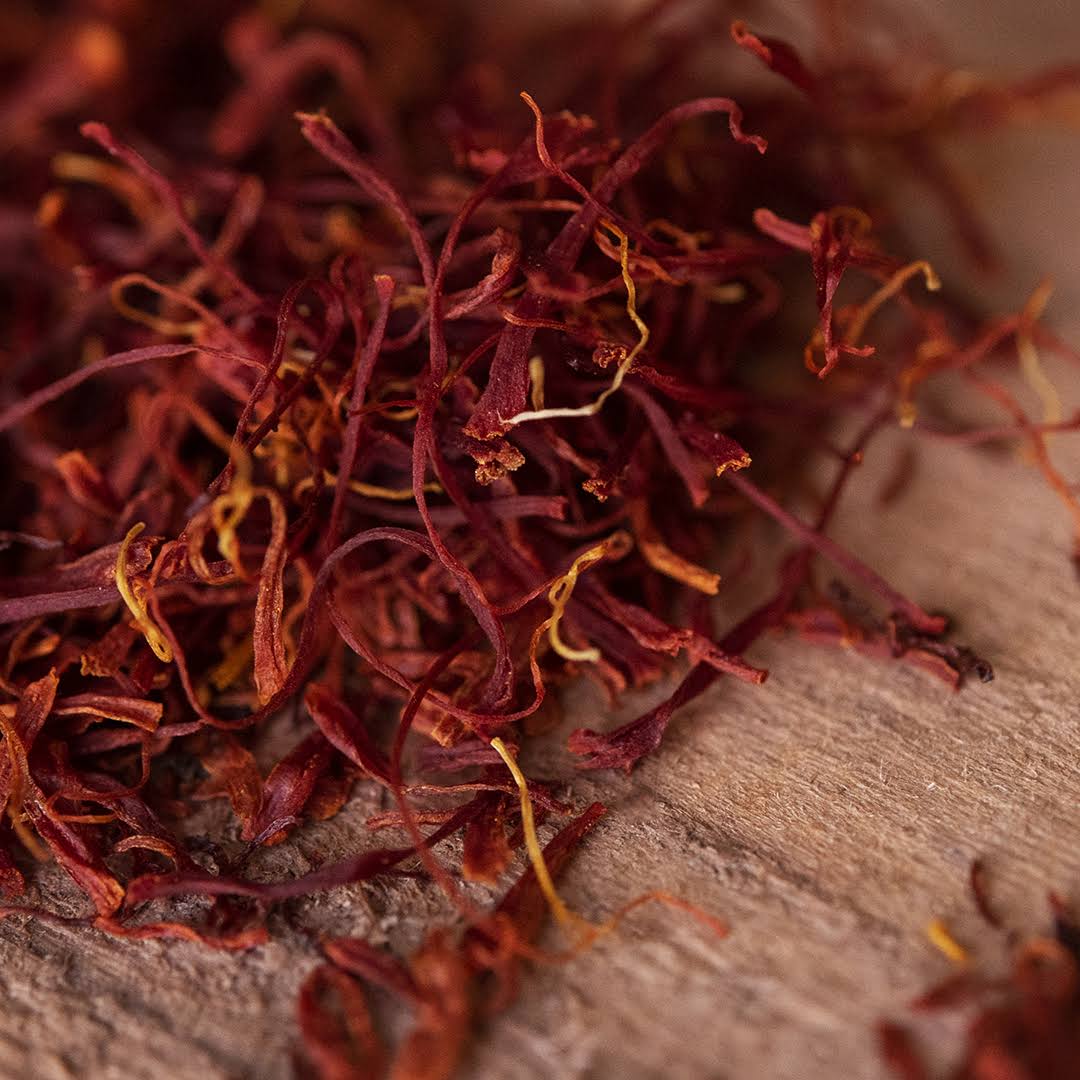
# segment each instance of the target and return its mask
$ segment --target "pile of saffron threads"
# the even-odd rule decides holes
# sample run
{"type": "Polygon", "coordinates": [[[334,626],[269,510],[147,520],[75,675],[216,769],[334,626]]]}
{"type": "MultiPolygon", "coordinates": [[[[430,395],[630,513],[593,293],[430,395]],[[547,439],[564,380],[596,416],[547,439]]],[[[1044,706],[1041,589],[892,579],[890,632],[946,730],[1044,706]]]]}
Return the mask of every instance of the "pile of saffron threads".
{"type": "Polygon", "coordinates": [[[9,913],[69,919],[121,937],[182,937],[229,950],[259,945],[275,901],[407,872],[431,876],[461,915],[406,961],[357,939],[333,941],[302,991],[298,1012],[309,1059],[321,1075],[449,1076],[479,1013],[505,1003],[550,909],[575,951],[616,923],[589,924],[560,901],[554,878],[605,809],[574,807],[517,766],[522,746],[556,724],[559,687],[592,679],[614,705],[624,692],[673,678],[667,698],[632,722],[568,736],[580,769],[628,769],[658,749],[676,712],[724,676],[759,684],[767,674],[747,655],[763,634],[784,630],[924,669],[954,687],[991,666],[949,636],[947,581],[929,611],[828,535],[835,511],[871,440],[897,426],[923,437],[1021,445],[1080,527],[1076,490],[1047,448],[1050,434],[1076,429],[1041,358],[1079,359],[1040,319],[1049,291],[1042,287],[1011,316],[989,318],[952,294],[899,226],[895,177],[904,171],[926,187],[977,273],[1000,256],[941,147],[1030,116],[1059,116],[1079,85],[1076,68],[1011,81],[958,76],[826,4],[803,42],[768,38],[769,10],[658,0],[629,18],[491,26],[483,4],[191,1],[162,11],[148,0],[8,1],[0,13],[1,440],[6,483],[0,497],[0,880],[9,913]],[[340,810],[357,786],[383,789],[389,810],[371,823],[400,836],[288,880],[261,880],[258,851],[340,810]],[[749,559],[762,602],[739,617],[714,601],[763,522],[788,537],[783,557],[749,559]],[[364,983],[382,986],[415,1010],[415,1028],[390,1057],[367,1013],[364,983]],[[55,861],[84,895],[84,916],[61,915],[36,902],[37,863],[55,861]],[[963,428],[927,403],[983,398],[1002,412],[994,427],[963,428]],[[192,842],[183,823],[206,798],[226,799],[233,814],[219,835],[192,842]],[[256,763],[270,722],[291,713],[297,737],[269,769],[256,763]],[[727,82],[739,67],[768,74],[736,105],[727,82]],[[494,887],[486,907],[461,880],[494,887]]]}

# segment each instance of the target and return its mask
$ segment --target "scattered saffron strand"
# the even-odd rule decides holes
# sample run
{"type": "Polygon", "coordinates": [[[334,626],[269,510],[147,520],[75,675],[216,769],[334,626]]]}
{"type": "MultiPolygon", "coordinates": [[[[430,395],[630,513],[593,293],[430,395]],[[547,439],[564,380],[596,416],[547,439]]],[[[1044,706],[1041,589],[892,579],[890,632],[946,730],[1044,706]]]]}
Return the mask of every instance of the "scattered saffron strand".
{"type": "Polygon", "coordinates": [[[129,529],[119,547],[115,567],[115,582],[121,597],[133,616],[134,625],[142,633],[153,652],[162,662],[169,663],[173,661],[173,652],[168,642],[150,617],[145,599],[140,596],[128,578],[127,567],[128,551],[133,540],[145,530],[145,523],[139,521],[129,529]]]}
{"type": "Polygon", "coordinates": [[[1003,925],[1000,917],[992,906],[989,898],[986,880],[986,867],[982,860],[977,858],[972,861],[969,873],[969,886],[972,897],[977,910],[986,923],[996,929],[1001,929],[1003,925]]]}
{"type": "MultiPolygon", "coordinates": [[[[379,352],[384,340],[394,286],[394,280],[386,275],[377,275],[374,280],[378,308],[375,320],[359,353],[354,374],[354,384],[349,406],[350,413],[342,444],[338,471],[348,484],[352,482],[352,472],[357,455],[363,418],[362,409],[379,352]]],[[[345,486],[340,484],[335,492],[327,529],[326,550],[331,550],[337,545],[344,506],[345,486]]],[[[360,331],[358,322],[355,326],[357,335],[360,331]]]]}
{"type": "Polygon", "coordinates": [[[496,750],[510,772],[519,790],[522,826],[527,852],[539,885],[555,918],[563,927],[580,926],[584,921],[567,907],[559,896],[547,866],[536,830],[534,813],[526,779],[502,739],[497,737],[490,740],[491,747],[496,750]]]}
{"type": "MultiPolygon", "coordinates": [[[[499,737],[490,740],[490,745],[498,753],[510,772],[518,789],[523,834],[529,859],[538,884],[555,919],[564,930],[576,932],[576,940],[565,957],[572,957],[591,946],[597,939],[613,933],[628,915],[646,904],[657,903],[689,913],[719,937],[725,937],[729,929],[725,923],[690,903],[663,890],[654,890],[643,894],[625,904],[602,923],[593,923],[569,908],[559,895],[548,868],[536,829],[534,812],[527,781],[511,752],[499,737]]],[[[543,955],[530,949],[525,955],[536,952],[536,959],[545,959],[543,955]]]]}
{"type": "MultiPolygon", "coordinates": [[[[1077,1074],[1080,1048],[1077,1038],[1077,1011],[1080,1006],[1080,927],[1061,898],[1051,891],[1048,899],[1052,923],[1047,933],[1022,940],[1013,932],[1009,933],[1012,961],[1006,973],[972,970],[965,953],[959,970],[912,1000],[908,1007],[922,1014],[962,1010],[965,1033],[949,1075],[956,1077],[1024,1077],[1069,1080],[1077,1074]]],[[[928,1080],[939,1073],[931,1069],[906,1029],[886,1020],[878,1025],[882,1057],[898,1080],[928,1080]]],[[[973,883],[975,904],[991,926],[1001,929],[978,885],[973,883]]]]}
{"type": "Polygon", "coordinates": [[[963,371],[965,379],[977,387],[1010,414],[1028,437],[1028,442],[1037,465],[1050,487],[1069,511],[1073,518],[1077,543],[1080,544],[1080,500],[1076,491],[1054,463],[1050,455],[1045,434],[1030,423],[1026,414],[1011,392],[998,381],[986,378],[970,368],[963,371]]]}
{"type": "Polygon", "coordinates": [[[970,959],[967,950],[957,942],[942,920],[935,918],[927,925],[926,934],[928,941],[953,963],[958,966],[966,966],[970,959]]]}
{"type": "Polygon", "coordinates": [[[470,922],[478,922],[482,917],[470,900],[464,894],[432,852],[429,839],[424,836],[406,793],[402,770],[402,758],[406,739],[413,725],[417,712],[437,680],[462,651],[475,643],[476,635],[472,634],[434,660],[423,677],[416,685],[401,713],[389,758],[390,766],[389,772],[390,788],[407,832],[424,867],[441,888],[447,897],[470,922]]]}
{"type": "Polygon", "coordinates": [[[1038,396],[1042,404],[1044,423],[1048,425],[1060,424],[1062,417],[1062,408],[1060,395],[1042,365],[1033,334],[1033,327],[1047,306],[1053,290],[1053,283],[1047,279],[1035,290],[1022,310],[1016,333],[1016,345],[1021,371],[1025,379],[1038,396]]]}
{"type": "Polygon", "coordinates": [[[133,149],[119,142],[105,124],[91,121],[81,125],[80,132],[87,138],[96,142],[111,155],[122,161],[154,191],[174,220],[193,250],[209,271],[225,280],[249,303],[258,306],[261,298],[242,281],[232,268],[207,246],[191,223],[181,197],[170,182],[133,149]]]}
{"type": "MultiPolygon", "coordinates": [[[[351,479],[344,489],[368,498],[385,500],[391,502],[407,502],[416,498],[412,488],[391,488],[351,479]]],[[[315,487],[315,480],[310,477],[306,477],[293,488],[293,494],[298,495],[315,487]]],[[[338,488],[339,480],[338,476],[324,469],[322,482],[328,487],[338,488]]],[[[424,484],[424,492],[435,494],[443,493],[442,486],[436,481],[431,481],[424,484]]]]}
{"type": "Polygon", "coordinates": [[[864,584],[888,602],[896,612],[905,616],[917,630],[930,634],[941,634],[948,623],[943,617],[930,614],[895,590],[872,569],[822,533],[808,526],[787,511],[738,472],[730,471],[724,474],[728,481],[748,499],[784,526],[788,531],[864,584]]]}
{"type": "MultiPolygon", "coordinates": [[[[670,548],[662,539],[649,518],[647,508],[641,500],[631,503],[629,515],[638,550],[651,567],[670,579],[680,582],[706,595],[713,596],[718,593],[721,581],[721,576],[684,558],[670,548]]],[[[718,469],[718,476],[731,466],[742,467],[740,462],[728,463],[718,469]]]]}
{"type": "Polygon", "coordinates": [[[54,155],[50,163],[52,173],[58,180],[96,184],[109,191],[129,209],[139,220],[150,221],[153,211],[153,202],[146,184],[123,167],[90,155],[71,152],[63,152],[54,155]]]}
{"type": "Polygon", "coordinates": [[[9,429],[47,404],[70,392],[94,376],[131,365],[141,364],[154,359],[169,359],[194,353],[200,347],[189,343],[173,345],[154,345],[129,350],[104,357],[76,370],[68,375],[14,403],[0,413],[0,434],[9,429]]]}
{"type": "Polygon", "coordinates": [[[584,201],[597,211],[601,216],[607,213],[605,207],[599,203],[594,194],[565,169],[558,165],[552,157],[546,143],[544,119],[542,111],[532,95],[523,90],[518,95],[534,115],[534,140],[537,157],[547,170],[580,195],[584,201]]]}

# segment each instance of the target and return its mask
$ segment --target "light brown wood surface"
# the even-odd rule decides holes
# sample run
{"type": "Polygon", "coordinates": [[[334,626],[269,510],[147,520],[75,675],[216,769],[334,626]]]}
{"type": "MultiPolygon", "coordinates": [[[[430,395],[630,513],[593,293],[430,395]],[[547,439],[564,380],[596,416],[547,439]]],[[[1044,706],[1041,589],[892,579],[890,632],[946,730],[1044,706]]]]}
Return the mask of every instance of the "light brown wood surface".
{"type": "MultiPolygon", "coordinates": [[[[597,796],[612,809],[569,868],[563,891],[568,902],[595,918],[649,887],[674,892],[729,920],[731,935],[719,941],[690,918],[649,908],[634,915],[618,933],[565,967],[529,970],[516,1005],[482,1029],[462,1076],[504,1080],[879,1077],[871,1025],[949,969],[924,938],[927,921],[938,916],[989,965],[1002,962],[1000,946],[975,914],[967,892],[968,865],[976,854],[987,859],[996,902],[1010,925],[1029,931],[1045,927],[1047,889],[1080,896],[1078,586],[1066,514],[1021,455],[923,443],[915,483],[899,503],[882,511],[873,504],[878,482],[905,435],[878,443],[842,509],[835,534],[915,599],[956,616],[960,637],[994,661],[998,679],[954,694],[913,670],[791,640],[768,639],[750,654],[773,671],[760,689],[726,682],[678,716],[660,752],[631,775],[578,775],[569,786],[579,803],[597,796]]],[[[353,887],[278,906],[270,945],[237,957],[182,943],[124,943],[97,933],[13,918],[0,923],[0,1077],[270,1080],[291,1076],[296,988],[319,957],[316,935],[353,933],[406,950],[444,907],[435,891],[412,880],[353,887]]],[[[1048,167],[1023,174],[1004,166],[1011,142],[982,147],[984,197],[993,205],[1017,206],[1048,266],[1066,277],[1073,260],[1045,219],[1051,204],[1065,216],[1057,236],[1074,251],[1080,230],[1065,227],[1080,214],[1076,135],[1046,137],[1038,146],[1048,167]]],[[[343,852],[379,842],[363,826],[378,797],[363,789],[340,818],[301,830],[293,843],[263,853],[255,867],[262,878],[291,876],[309,869],[315,852],[343,852]]],[[[583,687],[567,699],[567,726],[613,724],[597,697],[583,687]]],[[[82,911],[57,870],[45,869],[37,886],[39,899],[56,910],[82,911]]],[[[927,1045],[943,1057],[958,1046],[957,1022],[942,1018],[919,1028],[927,1045]]],[[[539,775],[572,776],[566,754],[531,762],[539,775]]],[[[1027,248],[1014,286],[1029,290],[1038,276],[1027,248]]],[[[1032,38],[1017,10],[998,35],[998,55],[1009,32],[1032,38]]],[[[1055,372],[1066,390],[1080,382],[1076,367],[1055,372]]],[[[1063,311],[1079,293],[1065,282],[1063,311]]]]}

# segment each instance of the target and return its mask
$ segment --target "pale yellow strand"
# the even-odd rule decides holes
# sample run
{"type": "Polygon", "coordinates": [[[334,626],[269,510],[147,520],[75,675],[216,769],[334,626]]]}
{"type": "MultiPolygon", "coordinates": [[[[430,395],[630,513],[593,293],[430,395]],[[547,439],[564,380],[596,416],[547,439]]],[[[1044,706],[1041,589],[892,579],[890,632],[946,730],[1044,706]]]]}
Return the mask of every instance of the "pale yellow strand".
{"type": "Polygon", "coordinates": [[[611,384],[590,404],[572,408],[545,408],[524,411],[502,422],[512,426],[526,422],[548,419],[585,417],[598,414],[606,401],[619,390],[634,361],[645,347],[649,339],[649,328],[637,313],[637,298],[636,287],[629,270],[629,241],[627,235],[611,222],[604,221],[600,225],[618,239],[621,273],[627,294],[626,312],[640,335],[638,341],[619,364],[611,384]]]}
{"type": "Polygon", "coordinates": [[[530,378],[530,400],[534,411],[542,411],[544,407],[544,390],[545,370],[542,357],[537,355],[529,359],[528,367],[530,378]]]}
{"type": "Polygon", "coordinates": [[[121,543],[119,548],[115,570],[115,581],[121,596],[134,618],[134,624],[144,636],[152,651],[162,661],[169,664],[173,659],[173,654],[170,644],[150,617],[145,599],[138,594],[128,578],[127,571],[127,558],[131,543],[145,529],[145,523],[139,522],[132,526],[121,543]]]}
{"type": "Polygon", "coordinates": [[[567,660],[582,662],[597,662],[601,657],[599,650],[594,647],[575,649],[563,642],[559,633],[559,626],[577,581],[582,572],[608,555],[615,549],[621,556],[633,542],[627,533],[620,531],[588,550],[574,560],[568,571],[553,584],[548,594],[548,599],[552,606],[552,613],[548,621],[548,632],[550,644],[557,654],[567,660]]]}
{"type": "Polygon", "coordinates": [[[941,919],[934,919],[927,926],[926,934],[928,941],[952,962],[959,966],[967,965],[969,959],[967,950],[957,942],[941,919]]]}
{"type": "Polygon", "coordinates": [[[845,337],[847,343],[851,345],[857,344],[870,320],[883,304],[900,292],[907,281],[919,273],[923,275],[926,287],[930,291],[940,290],[940,281],[930,263],[924,260],[919,260],[908,264],[897,271],[859,308],[848,328],[845,337]]]}
{"type": "MultiPolygon", "coordinates": [[[[366,497],[398,502],[403,502],[415,499],[415,493],[413,487],[401,488],[390,488],[350,479],[347,486],[349,491],[366,497]]],[[[435,481],[427,481],[423,486],[423,492],[430,494],[442,494],[443,487],[435,481]]],[[[298,483],[294,489],[294,496],[314,486],[314,481],[309,477],[298,483]]],[[[339,481],[338,475],[324,469],[323,479],[326,486],[336,486],[339,481]]]]}
{"type": "Polygon", "coordinates": [[[1042,402],[1044,423],[1059,423],[1063,416],[1061,400],[1057,389],[1044,370],[1033,338],[1032,325],[1042,314],[1050,298],[1053,287],[1052,282],[1044,281],[1034,292],[1023,310],[1016,336],[1016,345],[1022,375],[1042,402]]]}
{"type": "Polygon", "coordinates": [[[492,739],[490,744],[500,756],[510,772],[519,790],[523,834],[528,855],[539,885],[556,920],[564,927],[585,922],[567,907],[558,894],[546,863],[536,829],[533,808],[525,777],[502,740],[496,737],[492,739]]]}

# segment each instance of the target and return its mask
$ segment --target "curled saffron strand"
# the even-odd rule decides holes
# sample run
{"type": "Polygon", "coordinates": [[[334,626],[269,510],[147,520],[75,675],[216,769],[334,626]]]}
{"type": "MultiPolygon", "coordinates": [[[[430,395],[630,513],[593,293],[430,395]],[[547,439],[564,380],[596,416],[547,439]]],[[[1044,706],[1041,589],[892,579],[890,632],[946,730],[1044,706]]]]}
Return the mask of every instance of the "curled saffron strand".
{"type": "Polygon", "coordinates": [[[212,325],[216,328],[224,329],[221,320],[195,299],[179,290],[156,282],[147,275],[133,272],[120,276],[110,284],[110,298],[115,309],[126,318],[142,324],[164,336],[197,337],[205,326],[212,325]],[[199,317],[184,323],[172,321],[141,309],[128,302],[125,293],[131,285],[141,285],[165,298],[191,308],[199,317]]]}
{"type": "Polygon", "coordinates": [[[215,498],[210,507],[210,518],[217,535],[218,548],[232,566],[235,573],[243,575],[239,541],[236,530],[247,515],[258,490],[251,484],[252,464],[250,454],[234,444],[230,448],[230,460],[236,464],[236,471],[228,490],[215,498]]]}
{"type": "Polygon", "coordinates": [[[115,567],[115,582],[120,595],[133,617],[133,624],[142,633],[153,652],[163,663],[171,663],[173,659],[173,652],[170,644],[155,624],[149,614],[146,601],[128,577],[127,567],[128,553],[132,542],[145,530],[145,522],[138,522],[129,529],[119,547],[115,567]]]}
{"type": "MultiPolygon", "coordinates": [[[[629,241],[626,233],[609,221],[601,221],[600,226],[612,234],[619,243],[618,259],[627,296],[626,309],[628,315],[638,332],[638,340],[628,353],[623,346],[619,346],[624,355],[617,368],[611,383],[593,402],[583,406],[571,408],[545,408],[529,410],[516,414],[504,422],[511,426],[538,420],[585,417],[598,414],[606,401],[620,389],[635,360],[648,343],[650,330],[637,312],[637,290],[629,269],[629,241]]],[[[537,385],[534,377],[533,386],[537,385]]],[[[542,377],[539,386],[543,385],[542,377]]]]}
{"type": "Polygon", "coordinates": [[[559,627],[581,572],[607,557],[620,558],[631,548],[633,542],[628,534],[620,530],[577,557],[567,572],[552,585],[548,593],[548,599],[552,607],[552,612],[547,622],[548,635],[551,646],[558,655],[567,660],[585,662],[597,662],[601,655],[598,649],[591,647],[576,649],[567,645],[560,636],[559,627]]]}
{"type": "Polygon", "coordinates": [[[123,167],[90,155],[72,152],[62,152],[53,156],[51,163],[52,174],[59,180],[95,184],[111,192],[130,209],[133,215],[142,220],[148,220],[153,216],[154,206],[148,188],[137,177],[123,167]]]}
{"type": "Polygon", "coordinates": [[[925,260],[918,260],[908,264],[900,269],[867,300],[857,311],[848,326],[845,336],[848,345],[857,345],[868,323],[877,311],[890,299],[901,291],[908,280],[920,273],[923,275],[926,288],[930,291],[939,291],[941,284],[930,263],[925,260]]]}

